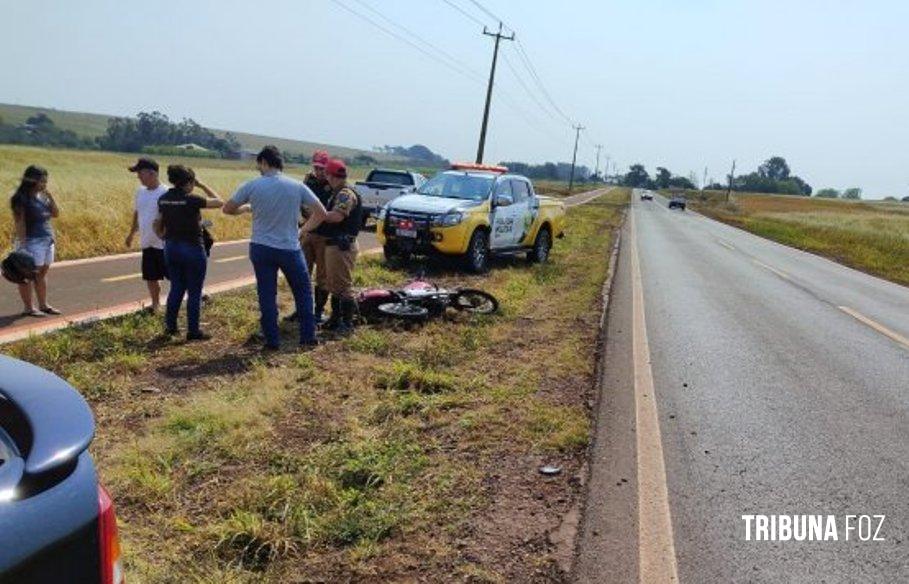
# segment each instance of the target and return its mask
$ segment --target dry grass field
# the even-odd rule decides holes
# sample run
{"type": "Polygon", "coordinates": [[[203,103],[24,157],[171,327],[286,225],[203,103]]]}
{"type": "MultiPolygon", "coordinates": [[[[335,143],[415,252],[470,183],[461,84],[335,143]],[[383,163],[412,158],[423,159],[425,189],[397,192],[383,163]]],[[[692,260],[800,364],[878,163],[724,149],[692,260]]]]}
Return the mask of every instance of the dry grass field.
{"type": "MultiPolygon", "coordinates": [[[[137,155],[90,151],[47,149],[0,145],[0,191],[7,197],[0,206],[0,241],[5,245],[13,240],[13,225],[8,199],[16,187],[25,167],[30,164],[37,164],[49,169],[49,187],[61,207],[61,216],[54,221],[59,259],[69,259],[125,252],[124,240],[130,225],[134,193],[138,183],[134,175],[126,170],[134,162],[137,155]]],[[[198,176],[224,197],[229,197],[241,183],[258,175],[253,161],[233,161],[199,158],[178,158],[161,156],[156,158],[162,168],[162,179],[166,179],[166,164],[183,163],[195,169],[198,176]]],[[[213,234],[218,241],[249,237],[249,217],[227,217],[218,212],[207,212],[205,216],[214,222],[213,234]]],[[[289,167],[288,173],[299,178],[303,177],[307,169],[303,167],[289,167]]],[[[363,178],[368,168],[352,168],[353,179],[363,178]]]]}
{"type": "Polygon", "coordinates": [[[688,195],[695,209],[707,215],[776,241],[825,256],[850,266],[905,285],[909,285],[909,204],[823,199],[789,196],[733,194],[731,203],[726,203],[721,193],[702,194],[693,192],[688,195]]]}

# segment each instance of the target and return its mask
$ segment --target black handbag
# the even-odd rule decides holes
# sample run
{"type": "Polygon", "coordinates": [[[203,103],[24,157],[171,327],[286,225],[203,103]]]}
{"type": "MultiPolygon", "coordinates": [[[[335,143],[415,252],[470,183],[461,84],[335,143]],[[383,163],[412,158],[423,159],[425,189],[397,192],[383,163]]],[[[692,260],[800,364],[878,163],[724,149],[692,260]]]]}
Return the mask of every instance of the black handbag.
{"type": "Polygon", "coordinates": [[[210,256],[211,250],[215,242],[213,237],[207,228],[204,225],[202,228],[202,233],[203,245],[205,250],[206,256],[210,256]]]}
{"type": "Polygon", "coordinates": [[[5,279],[15,284],[21,284],[36,278],[37,267],[32,256],[26,252],[21,250],[16,250],[7,255],[5,259],[0,263],[0,271],[5,279]]]}

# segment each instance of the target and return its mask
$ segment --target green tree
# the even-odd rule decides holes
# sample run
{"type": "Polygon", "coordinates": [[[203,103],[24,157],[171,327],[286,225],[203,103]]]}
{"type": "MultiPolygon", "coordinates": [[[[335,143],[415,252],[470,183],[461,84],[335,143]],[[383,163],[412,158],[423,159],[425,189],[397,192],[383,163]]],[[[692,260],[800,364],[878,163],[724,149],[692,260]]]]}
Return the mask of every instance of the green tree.
{"type": "Polygon", "coordinates": [[[853,187],[851,188],[845,189],[841,198],[853,200],[858,200],[862,198],[862,188],[853,187]]]}
{"type": "Polygon", "coordinates": [[[664,189],[669,188],[672,177],[672,173],[664,167],[657,167],[656,172],[654,179],[654,183],[657,189],[664,189]]]}
{"type": "Polygon", "coordinates": [[[774,156],[765,161],[758,169],[758,173],[761,177],[768,178],[775,181],[782,181],[790,178],[790,167],[784,158],[779,156],[774,156]]]}
{"type": "Polygon", "coordinates": [[[825,188],[817,191],[815,196],[821,198],[840,198],[840,193],[837,189],[831,188],[825,188]]]}
{"type": "Polygon", "coordinates": [[[653,185],[649,175],[645,168],[642,164],[635,164],[629,167],[629,171],[622,179],[623,186],[628,186],[638,188],[647,188],[653,185]]]}

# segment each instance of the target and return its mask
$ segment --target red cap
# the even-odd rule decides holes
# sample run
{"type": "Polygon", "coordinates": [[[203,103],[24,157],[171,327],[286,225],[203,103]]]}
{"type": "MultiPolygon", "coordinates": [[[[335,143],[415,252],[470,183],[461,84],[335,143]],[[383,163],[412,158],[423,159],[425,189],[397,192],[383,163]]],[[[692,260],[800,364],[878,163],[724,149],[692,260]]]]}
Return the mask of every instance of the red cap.
{"type": "Polygon", "coordinates": [[[326,165],[326,173],[337,178],[347,178],[347,168],[344,162],[339,159],[330,159],[326,165]]]}
{"type": "Polygon", "coordinates": [[[326,150],[315,150],[312,155],[312,165],[314,166],[325,167],[329,161],[329,156],[326,150]]]}

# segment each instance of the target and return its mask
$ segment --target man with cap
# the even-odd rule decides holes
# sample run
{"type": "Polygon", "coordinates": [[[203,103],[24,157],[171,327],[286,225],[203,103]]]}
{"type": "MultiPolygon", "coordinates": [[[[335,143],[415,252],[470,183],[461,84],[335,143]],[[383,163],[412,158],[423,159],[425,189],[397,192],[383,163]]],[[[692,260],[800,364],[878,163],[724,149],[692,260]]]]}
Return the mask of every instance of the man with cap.
{"type": "MultiPolygon", "coordinates": [[[[300,231],[300,241],[302,249],[311,278],[315,277],[314,298],[314,316],[317,324],[321,322],[325,306],[328,300],[327,279],[324,260],[325,238],[315,233],[305,233],[300,231]]],[[[312,170],[305,176],[304,183],[316,196],[325,207],[328,203],[330,193],[325,173],[325,167],[329,159],[328,153],[324,150],[316,150],[312,156],[312,170]]],[[[286,317],[286,321],[295,321],[298,316],[296,311],[286,317]]],[[[305,207],[302,211],[304,218],[309,215],[305,207]]]]}
{"type": "Polygon", "coordinates": [[[232,216],[251,211],[253,218],[249,253],[256,277],[261,326],[267,349],[278,349],[280,345],[277,300],[277,274],[279,270],[283,273],[292,291],[300,323],[300,346],[309,347],[318,344],[313,313],[313,301],[309,275],[301,250],[298,230],[301,208],[305,207],[310,215],[302,227],[309,232],[325,218],[324,206],[306,185],[283,174],[283,158],[277,147],[270,145],[263,148],[256,160],[261,176],[243,184],[223,207],[223,212],[232,216]]]}
{"type": "Polygon", "coordinates": [[[142,278],[146,283],[151,299],[151,311],[157,311],[160,306],[160,282],[167,277],[163,240],[155,234],[152,225],[158,214],[158,199],[169,190],[161,183],[158,176],[159,166],[155,160],[143,157],[127,170],[136,174],[140,184],[135,193],[131,228],[124,242],[127,248],[132,247],[134,237],[138,231],[141,251],[141,266],[142,278]]]}
{"type": "Polygon", "coordinates": [[[352,275],[358,251],[357,236],[362,223],[362,204],[355,190],[347,185],[347,168],[343,161],[336,159],[330,159],[325,167],[330,190],[330,198],[326,207],[327,213],[323,222],[315,229],[315,233],[325,238],[324,256],[328,289],[331,295],[332,315],[324,328],[346,334],[352,330],[356,304],[352,287],[353,281],[352,275]]]}

